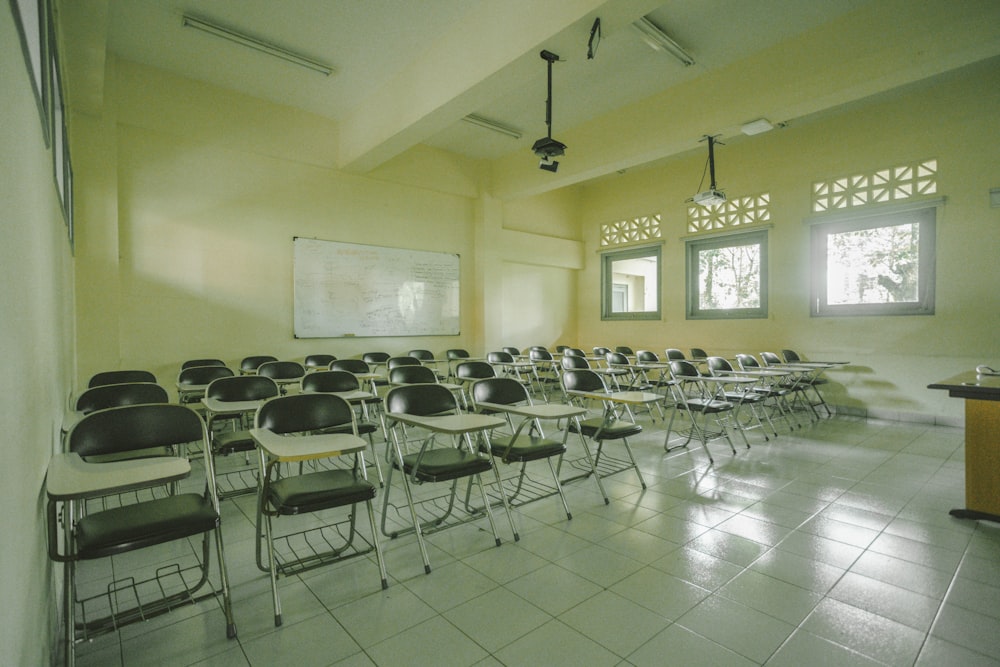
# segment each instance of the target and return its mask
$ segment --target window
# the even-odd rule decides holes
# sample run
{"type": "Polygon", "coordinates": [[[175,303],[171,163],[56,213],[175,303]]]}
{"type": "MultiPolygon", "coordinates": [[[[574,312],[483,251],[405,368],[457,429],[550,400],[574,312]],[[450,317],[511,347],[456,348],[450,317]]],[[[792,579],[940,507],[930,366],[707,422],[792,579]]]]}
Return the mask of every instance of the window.
{"type": "Polygon", "coordinates": [[[687,319],[721,319],[766,318],[768,313],[767,294],[767,231],[756,231],[688,240],[687,245],[687,319]]]}
{"type": "Polygon", "coordinates": [[[924,205],[920,208],[911,208],[815,225],[812,230],[812,272],[811,315],[816,316],[870,315],[925,315],[934,313],[934,260],[936,207],[924,205]]]}
{"type": "Polygon", "coordinates": [[[605,253],[602,257],[602,320],[660,320],[660,274],[661,246],[657,245],[605,253]]]}

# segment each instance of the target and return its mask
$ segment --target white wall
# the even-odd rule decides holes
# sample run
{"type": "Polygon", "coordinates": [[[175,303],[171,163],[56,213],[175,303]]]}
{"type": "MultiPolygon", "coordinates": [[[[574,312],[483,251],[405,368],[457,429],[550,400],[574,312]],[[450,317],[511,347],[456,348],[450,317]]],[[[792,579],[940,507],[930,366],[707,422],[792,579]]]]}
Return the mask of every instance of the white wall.
{"type": "Polygon", "coordinates": [[[1000,136],[1000,63],[994,59],[823,118],[792,121],[788,128],[753,137],[734,138],[716,150],[718,183],[732,197],[770,192],[773,227],[769,232],[770,289],[769,318],[756,320],[694,321],[685,320],[684,240],[687,235],[685,199],[692,195],[705,165],[708,149],[653,167],[602,180],[584,188],[581,215],[587,265],[579,280],[579,342],[581,347],[626,345],[662,352],[666,347],[702,347],[711,355],[795,349],[814,359],[852,360],[850,368],[830,374],[832,400],[854,410],[884,417],[961,423],[963,402],[948,398],[945,392],[927,390],[927,385],[983,363],[1000,363],[1000,311],[996,285],[1000,282],[1000,209],[989,207],[988,190],[1000,184],[1000,153],[993,138],[1000,136]],[[934,316],[813,318],[809,316],[809,228],[811,187],[814,182],[936,157],[939,164],[939,194],[947,198],[937,217],[936,312],[934,316]],[[663,214],[663,321],[626,323],[600,321],[598,232],[600,224],[658,212],[663,214]]]}
{"type": "Polygon", "coordinates": [[[44,475],[49,458],[55,447],[72,374],[72,263],[67,236],[54,185],[51,153],[46,147],[38,110],[8,2],[0,8],[0,142],[0,346],[6,366],[0,377],[0,391],[4,398],[0,411],[3,463],[0,467],[0,528],[4,544],[0,552],[0,600],[0,645],[3,649],[2,663],[13,665],[41,665],[50,663],[50,647],[55,645],[57,606],[46,602],[56,599],[58,571],[49,565],[46,549],[44,475]]]}

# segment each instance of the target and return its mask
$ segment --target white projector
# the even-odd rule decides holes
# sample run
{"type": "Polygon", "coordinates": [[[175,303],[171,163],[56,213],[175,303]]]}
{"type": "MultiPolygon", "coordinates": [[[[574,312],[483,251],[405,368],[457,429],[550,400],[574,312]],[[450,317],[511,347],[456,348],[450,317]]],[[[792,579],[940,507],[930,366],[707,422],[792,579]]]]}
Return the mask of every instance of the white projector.
{"type": "Polygon", "coordinates": [[[711,189],[697,194],[691,199],[695,203],[704,206],[711,206],[721,204],[726,202],[726,196],[723,192],[713,189],[711,189]]]}

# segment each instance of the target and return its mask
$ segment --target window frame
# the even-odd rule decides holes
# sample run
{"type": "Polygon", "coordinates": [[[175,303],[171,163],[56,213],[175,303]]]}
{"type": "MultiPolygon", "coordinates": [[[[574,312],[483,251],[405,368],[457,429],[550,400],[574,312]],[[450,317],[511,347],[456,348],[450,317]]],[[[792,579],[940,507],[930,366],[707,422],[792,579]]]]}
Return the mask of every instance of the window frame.
{"type": "Polygon", "coordinates": [[[629,321],[660,320],[662,316],[662,242],[657,244],[636,246],[611,250],[605,250],[601,252],[601,320],[606,321],[629,321]],[[618,312],[613,312],[613,276],[612,267],[615,261],[652,257],[656,259],[656,276],[655,280],[656,298],[656,311],[618,312]]]}
{"type": "Polygon", "coordinates": [[[935,315],[936,242],[937,208],[943,200],[934,200],[865,211],[857,210],[830,218],[810,219],[810,274],[810,316],[815,317],[895,316],[935,315]],[[830,305],[827,301],[828,257],[828,237],[833,234],[900,225],[914,223],[919,225],[917,300],[904,302],[830,305]]]}
{"type": "Polygon", "coordinates": [[[764,228],[758,227],[750,229],[744,228],[720,234],[703,235],[685,239],[686,275],[686,320],[755,319],[767,319],[769,311],[768,231],[770,226],[764,228]],[[704,309],[700,308],[700,267],[699,252],[706,250],[756,244],[760,247],[759,291],[760,297],[760,306],[752,308],[704,309]]]}

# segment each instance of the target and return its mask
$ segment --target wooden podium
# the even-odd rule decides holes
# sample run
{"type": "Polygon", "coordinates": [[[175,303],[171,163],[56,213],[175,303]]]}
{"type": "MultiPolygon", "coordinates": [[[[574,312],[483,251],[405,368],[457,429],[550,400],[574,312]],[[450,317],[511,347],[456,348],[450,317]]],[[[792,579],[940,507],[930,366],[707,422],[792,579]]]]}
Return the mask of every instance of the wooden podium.
{"type": "Polygon", "coordinates": [[[931,389],[943,389],[949,391],[949,396],[965,399],[965,418],[966,508],[951,510],[950,514],[956,517],[1000,522],[1000,376],[979,374],[974,371],[969,371],[927,386],[931,389]]]}

